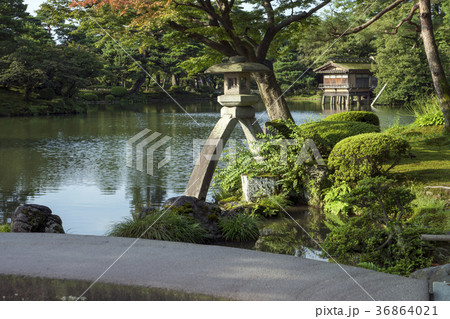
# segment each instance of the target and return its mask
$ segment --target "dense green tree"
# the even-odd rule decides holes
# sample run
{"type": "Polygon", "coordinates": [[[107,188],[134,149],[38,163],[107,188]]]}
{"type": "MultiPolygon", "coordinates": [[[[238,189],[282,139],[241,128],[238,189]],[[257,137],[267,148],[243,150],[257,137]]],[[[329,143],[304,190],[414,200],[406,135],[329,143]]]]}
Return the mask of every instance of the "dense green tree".
{"type": "Polygon", "coordinates": [[[55,45],[50,33],[45,30],[40,19],[29,16],[25,13],[26,6],[20,5],[24,1],[15,1],[10,5],[14,10],[9,10],[8,16],[2,13],[2,20],[5,26],[4,33],[8,33],[10,37],[8,41],[12,44],[7,53],[0,57],[0,85],[7,87],[17,87],[23,89],[25,99],[29,99],[32,92],[47,88],[53,89],[56,94],[66,97],[72,97],[78,89],[87,86],[92,79],[98,75],[101,65],[93,54],[79,46],[55,45]]]}
{"type": "Polygon", "coordinates": [[[16,42],[16,38],[21,34],[25,32],[25,20],[30,16],[26,12],[27,7],[23,2],[23,0],[5,0],[0,3],[0,56],[7,54],[13,51],[15,47],[16,42]]]}
{"type": "Polygon", "coordinates": [[[341,34],[344,35],[360,32],[379,20],[385,15],[402,9],[401,4],[405,3],[410,12],[395,25],[391,26],[391,30],[395,33],[406,23],[415,26],[417,31],[420,31],[421,40],[426,56],[434,88],[439,99],[444,116],[446,130],[450,130],[450,86],[444,71],[444,67],[439,54],[439,48],[436,42],[432,17],[435,12],[444,9],[448,9],[448,5],[441,6],[441,1],[437,1],[432,11],[431,7],[430,0],[417,0],[419,2],[407,0],[387,1],[387,6],[376,14],[372,14],[367,21],[356,27],[350,28],[341,34]],[[414,22],[416,12],[419,12],[420,22],[414,22]]]}
{"type": "MultiPolygon", "coordinates": [[[[290,26],[311,16],[332,0],[325,0],[321,2],[311,1],[277,1],[276,5],[272,0],[245,2],[253,7],[251,11],[243,10],[241,1],[218,1],[214,2],[201,0],[197,1],[171,1],[87,0],[76,2],[82,5],[88,6],[95,5],[109,5],[120,12],[133,12],[136,16],[133,24],[148,28],[155,28],[168,27],[178,32],[183,36],[204,44],[226,56],[242,55],[250,62],[266,63],[271,53],[276,50],[283,38],[284,31],[288,30],[290,26]]],[[[275,119],[279,118],[288,119],[292,118],[286,103],[281,95],[281,91],[273,72],[268,74],[256,73],[254,77],[258,85],[270,118],[275,119]]]]}

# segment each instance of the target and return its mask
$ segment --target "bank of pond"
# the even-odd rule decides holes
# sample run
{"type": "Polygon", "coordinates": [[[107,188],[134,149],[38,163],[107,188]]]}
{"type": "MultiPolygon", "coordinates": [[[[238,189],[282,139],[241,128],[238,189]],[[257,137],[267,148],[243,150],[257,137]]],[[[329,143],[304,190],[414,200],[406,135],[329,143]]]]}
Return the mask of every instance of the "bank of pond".
{"type": "MultiPolygon", "coordinates": [[[[330,115],[321,120],[311,121],[298,125],[291,122],[275,121],[266,123],[266,134],[261,137],[260,152],[265,161],[256,162],[248,148],[237,146],[235,152],[228,154],[214,176],[214,197],[207,202],[184,196],[170,198],[160,207],[137,206],[133,214],[124,220],[113,225],[107,235],[210,244],[227,245],[297,256],[306,255],[338,262],[406,276],[415,270],[449,262],[449,249],[445,242],[422,240],[422,235],[448,235],[450,230],[449,204],[450,138],[441,125],[419,125],[420,118],[410,125],[394,125],[382,131],[378,116],[374,112],[350,111],[330,115]],[[250,201],[243,199],[241,179],[242,174],[251,179],[270,178],[277,182],[272,194],[258,194],[250,201]],[[296,141],[287,147],[285,156],[280,157],[280,142],[288,139],[296,141]]],[[[10,225],[2,226],[3,231],[10,231],[10,225]]]]}

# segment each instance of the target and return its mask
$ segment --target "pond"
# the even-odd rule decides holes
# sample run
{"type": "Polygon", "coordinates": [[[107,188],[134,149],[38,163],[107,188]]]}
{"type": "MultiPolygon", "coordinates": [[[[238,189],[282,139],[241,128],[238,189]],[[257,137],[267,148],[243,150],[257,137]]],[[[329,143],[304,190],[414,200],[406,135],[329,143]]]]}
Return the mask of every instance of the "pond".
{"type": "MultiPolygon", "coordinates": [[[[0,223],[6,223],[17,206],[24,203],[35,203],[50,207],[54,213],[61,216],[66,233],[79,234],[104,235],[112,225],[144,206],[158,206],[170,197],[182,195],[186,186],[194,164],[193,139],[206,139],[219,117],[220,104],[209,101],[181,101],[185,112],[172,102],[154,102],[147,105],[99,105],[84,115],[57,117],[0,118],[0,223]],[[168,144],[171,148],[170,159],[163,167],[154,170],[153,176],[126,166],[126,141],[146,128],[171,138],[168,144]]],[[[292,114],[297,124],[323,116],[320,104],[316,101],[290,103],[292,114]]],[[[400,124],[412,121],[412,117],[387,109],[379,112],[382,126],[388,126],[400,119],[400,124]]],[[[257,119],[261,125],[269,119],[260,104],[257,108],[257,119]]],[[[243,140],[244,134],[238,126],[230,138],[243,140]]],[[[155,159],[165,158],[164,147],[155,152],[155,159]]],[[[211,190],[208,199],[212,199],[211,190]]]]}

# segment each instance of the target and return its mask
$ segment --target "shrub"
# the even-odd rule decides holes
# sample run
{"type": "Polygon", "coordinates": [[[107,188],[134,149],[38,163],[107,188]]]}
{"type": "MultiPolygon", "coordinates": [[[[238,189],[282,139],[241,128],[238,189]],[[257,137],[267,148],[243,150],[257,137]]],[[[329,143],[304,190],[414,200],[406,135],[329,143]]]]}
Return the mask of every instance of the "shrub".
{"type": "Polygon", "coordinates": [[[170,212],[162,213],[161,212],[145,216],[144,218],[135,220],[131,218],[127,218],[123,221],[113,226],[111,230],[108,234],[109,236],[126,237],[138,238],[142,235],[142,239],[150,239],[182,242],[197,243],[204,243],[209,237],[208,232],[197,222],[191,217],[170,212]]]}
{"type": "Polygon", "coordinates": [[[242,242],[255,240],[259,237],[259,233],[257,219],[253,216],[246,214],[241,213],[236,215],[232,217],[224,218],[219,219],[219,227],[223,237],[226,240],[230,240],[242,242]]]}
{"type": "Polygon", "coordinates": [[[346,138],[357,135],[367,133],[380,132],[380,128],[372,124],[357,122],[344,122],[322,121],[314,122],[303,124],[298,127],[298,134],[305,139],[312,139],[317,146],[322,156],[328,157],[333,147],[340,141],[346,138]]]}
{"type": "Polygon", "coordinates": [[[383,271],[407,276],[412,271],[430,266],[433,258],[433,245],[423,242],[420,238],[421,233],[435,233],[440,230],[430,228],[410,219],[413,214],[411,203],[415,196],[407,187],[396,186],[397,182],[380,176],[359,181],[354,189],[340,197],[342,201],[359,209],[360,216],[347,217],[337,222],[332,218],[327,225],[331,231],[327,236],[324,245],[325,250],[334,257],[336,261],[355,265],[363,263],[371,263],[379,269],[383,271]]]}
{"type": "Polygon", "coordinates": [[[87,101],[96,101],[98,100],[98,96],[94,93],[86,92],[81,95],[81,98],[87,101]]]}
{"type": "Polygon", "coordinates": [[[265,127],[267,132],[271,134],[277,134],[281,135],[285,138],[287,139],[291,138],[291,136],[293,132],[292,128],[288,126],[286,121],[282,120],[273,120],[275,121],[270,121],[265,123],[265,127]]]}
{"type": "Polygon", "coordinates": [[[349,193],[351,189],[347,183],[343,182],[338,185],[336,185],[324,191],[325,195],[323,201],[324,202],[323,211],[327,214],[339,215],[340,214],[347,216],[351,208],[349,204],[342,201],[341,199],[342,195],[349,193]]]}
{"type": "Polygon", "coordinates": [[[55,96],[55,91],[51,88],[44,88],[39,91],[39,97],[42,99],[48,100],[52,100],[55,96]]]}
{"type": "Polygon", "coordinates": [[[330,115],[325,118],[324,121],[334,121],[340,122],[338,121],[362,122],[375,125],[379,127],[379,125],[380,125],[378,116],[375,113],[366,111],[346,111],[348,112],[343,112],[330,115]]]}
{"type": "Polygon", "coordinates": [[[184,93],[186,92],[182,86],[180,86],[174,85],[176,86],[171,86],[169,90],[171,91],[169,92],[178,93],[184,93]]]}
{"type": "Polygon", "coordinates": [[[109,94],[105,96],[105,100],[107,101],[111,101],[115,100],[115,96],[111,94],[109,94]]]}
{"type": "Polygon", "coordinates": [[[113,96],[118,97],[122,97],[126,95],[127,93],[127,89],[123,87],[119,86],[115,86],[111,88],[111,92],[110,92],[113,96]]]}
{"type": "Polygon", "coordinates": [[[418,126],[420,127],[429,126],[440,125],[444,125],[445,123],[444,115],[443,115],[442,111],[439,111],[435,113],[431,113],[417,116],[417,117],[413,124],[418,126]]]}
{"type": "Polygon", "coordinates": [[[280,208],[288,206],[292,203],[286,199],[284,195],[271,195],[273,196],[259,198],[252,206],[252,210],[251,215],[260,215],[266,217],[272,217],[277,215],[282,209],[280,208]]]}
{"type": "Polygon", "coordinates": [[[364,178],[375,176],[386,173],[398,163],[402,157],[406,155],[410,149],[409,143],[402,139],[391,135],[376,133],[369,133],[350,137],[341,141],[335,146],[330,154],[328,161],[329,168],[335,171],[333,175],[335,181],[340,181],[355,182],[364,178]],[[387,165],[391,165],[387,168],[383,170],[383,165],[387,165]]]}
{"type": "Polygon", "coordinates": [[[203,93],[214,93],[215,89],[207,85],[203,85],[198,88],[198,92],[203,93]]]}
{"type": "Polygon", "coordinates": [[[0,225],[0,233],[2,233],[11,232],[11,228],[10,224],[3,224],[5,225],[0,225]]]}

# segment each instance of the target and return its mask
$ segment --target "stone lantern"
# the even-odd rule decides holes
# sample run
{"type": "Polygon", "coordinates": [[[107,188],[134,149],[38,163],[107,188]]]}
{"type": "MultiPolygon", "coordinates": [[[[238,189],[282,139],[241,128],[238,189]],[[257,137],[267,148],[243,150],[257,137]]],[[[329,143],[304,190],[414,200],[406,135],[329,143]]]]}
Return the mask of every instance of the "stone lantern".
{"type": "Polygon", "coordinates": [[[206,196],[218,161],[225,145],[237,123],[239,122],[250,145],[250,149],[254,155],[256,160],[259,160],[257,149],[253,145],[257,139],[256,135],[263,132],[255,117],[255,109],[251,106],[259,101],[259,96],[251,94],[250,87],[250,77],[252,72],[270,72],[270,69],[263,65],[258,63],[245,62],[245,57],[239,56],[235,56],[230,58],[228,63],[224,63],[215,65],[206,70],[205,73],[210,74],[224,74],[224,95],[218,96],[218,103],[222,105],[221,112],[221,117],[214,128],[205,144],[195,165],[187,187],[185,193],[186,196],[192,196],[204,200],[206,196]]]}

